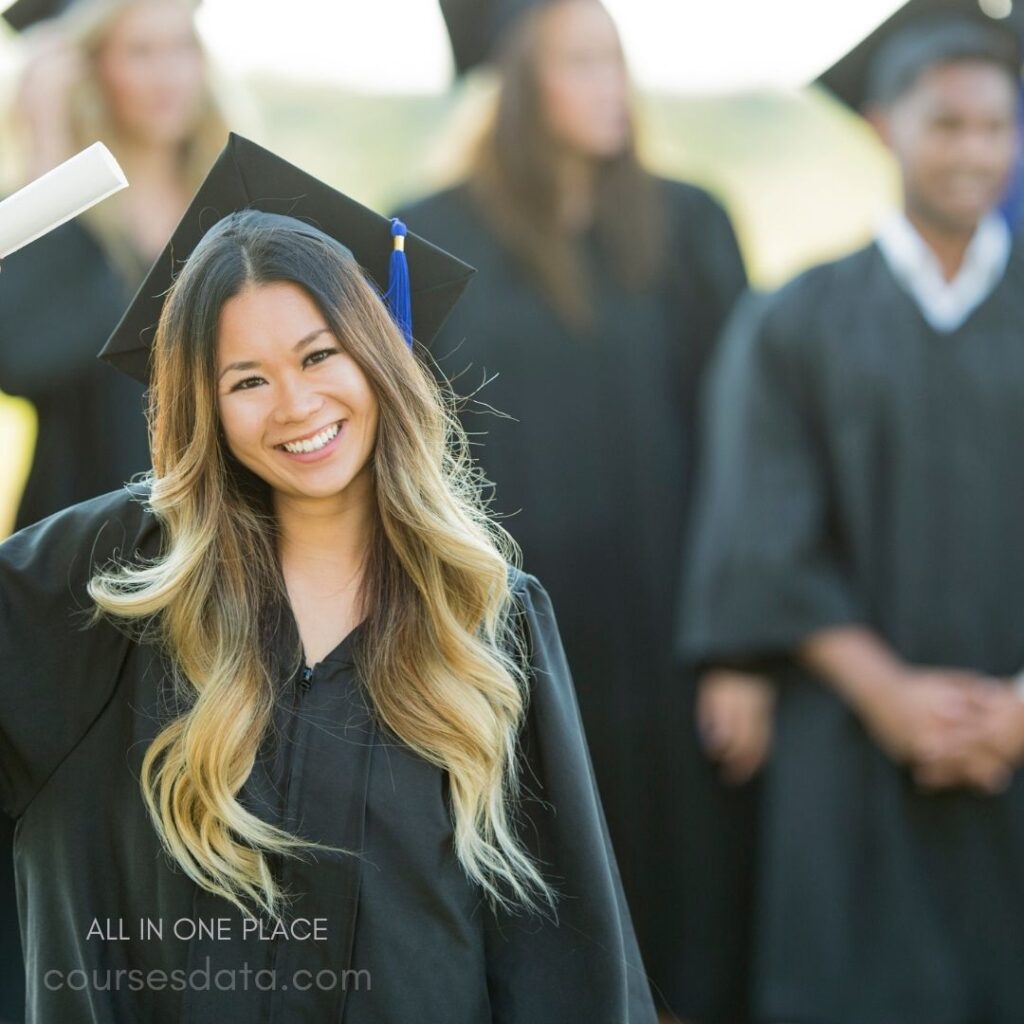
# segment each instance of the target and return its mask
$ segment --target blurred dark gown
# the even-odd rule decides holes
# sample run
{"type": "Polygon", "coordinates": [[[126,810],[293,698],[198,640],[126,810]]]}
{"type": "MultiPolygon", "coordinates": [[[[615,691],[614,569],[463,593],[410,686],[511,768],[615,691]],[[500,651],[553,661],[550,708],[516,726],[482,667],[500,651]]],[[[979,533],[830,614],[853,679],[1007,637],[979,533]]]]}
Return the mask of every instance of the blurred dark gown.
{"type": "MultiPolygon", "coordinates": [[[[1004,678],[1024,668],[1024,249],[1017,241],[1002,281],[958,329],[941,334],[929,327],[874,245],[803,275],[777,295],[743,302],[720,347],[708,404],[706,479],[700,490],[685,638],[693,655],[712,661],[787,655],[817,629],[866,623],[911,664],[961,667],[1004,678]]],[[[1024,778],[1018,771],[1006,793],[988,798],[961,790],[927,796],[884,754],[832,689],[791,666],[782,668],[774,750],[764,778],[754,1008],[757,1021],[870,1024],[1019,1024],[1024,1018],[1024,778]]]]}
{"type": "MultiPolygon", "coordinates": [[[[95,358],[129,301],[133,290],[85,228],[72,221],[7,258],[0,271],[0,391],[30,399],[38,413],[38,435],[32,467],[17,513],[16,530],[89,497],[110,491],[149,465],[141,387],[95,358]]],[[[21,1020],[24,993],[11,855],[14,823],[0,815],[0,1020],[21,1020]]]]}
{"type": "Polygon", "coordinates": [[[630,293],[617,283],[593,236],[582,247],[596,304],[595,329],[581,334],[568,329],[520,262],[496,240],[465,186],[426,199],[400,213],[412,229],[473,265],[478,272],[432,349],[440,369],[463,397],[496,373],[476,398],[515,419],[501,418],[471,403],[461,417],[487,478],[496,485],[494,508],[522,547],[526,569],[544,578],[559,616],[605,809],[654,992],[678,1012],[732,1021],[742,989],[750,794],[723,791],[696,745],[692,724],[693,686],[672,661],[672,639],[693,453],[693,407],[699,375],[723,320],[746,281],[742,261],[726,213],[704,192],[691,186],[663,181],[670,239],[663,276],[648,294],[630,293]]]}

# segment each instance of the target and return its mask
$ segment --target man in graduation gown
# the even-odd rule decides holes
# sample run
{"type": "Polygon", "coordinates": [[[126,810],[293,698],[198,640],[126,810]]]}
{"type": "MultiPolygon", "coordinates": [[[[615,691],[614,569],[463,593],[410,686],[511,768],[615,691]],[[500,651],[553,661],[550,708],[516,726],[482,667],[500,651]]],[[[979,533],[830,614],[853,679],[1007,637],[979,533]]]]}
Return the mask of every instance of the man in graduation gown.
{"type": "Polygon", "coordinates": [[[869,246],[845,258],[810,270],[773,296],[743,302],[718,354],[706,403],[707,446],[682,639],[689,656],[702,664],[771,668],[778,685],[775,745],[765,776],[753,999],[757,1021],[826,1024],[1009,1024],[1024,1018],[1024,780],[1016,770],[1024,758],[1024,706],[1010,681],[1024,663],[1024,251],[994,212],[1014,159],[1019,57],[1010,37],[973,18],[917,22],[889,37],[876,52],[865,83],[871,118],[899,164],[906,201],[869,246]]]}

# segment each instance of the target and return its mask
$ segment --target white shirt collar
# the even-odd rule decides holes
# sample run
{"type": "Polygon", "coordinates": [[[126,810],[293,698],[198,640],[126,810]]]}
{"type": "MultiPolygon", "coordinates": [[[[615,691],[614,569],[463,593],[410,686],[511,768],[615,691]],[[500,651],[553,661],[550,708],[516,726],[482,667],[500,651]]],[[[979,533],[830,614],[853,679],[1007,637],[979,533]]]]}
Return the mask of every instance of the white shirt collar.
{"type": "Polygon", "coordinates": [[[962,265],[953,280],[945,281],[938,258],[901,210],[891,214],[877,228],[876,241],[894,276],[916,302],[926,320],[935,330],[945,333],[953,331],[966,321],[971,312],[989,296],[1004,275],[1012,244],[1011,232],[1002,216],[993,211],[980,223],[966,251],[962,265]]]}

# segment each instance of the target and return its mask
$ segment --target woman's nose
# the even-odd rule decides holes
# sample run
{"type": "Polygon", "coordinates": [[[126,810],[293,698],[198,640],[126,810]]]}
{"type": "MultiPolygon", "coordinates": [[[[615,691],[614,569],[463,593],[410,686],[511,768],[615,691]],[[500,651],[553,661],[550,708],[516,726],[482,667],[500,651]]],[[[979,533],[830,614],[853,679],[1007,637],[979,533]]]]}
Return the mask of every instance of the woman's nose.
{"type": "Polygon", "coordinates": [[[317,412],[322,404],[322,399],[313,388],[299,378],[295,379],[286,379],[281,382],[278,401],[274,413],[276,421],[283,424],[304,421],[317,412]]]}

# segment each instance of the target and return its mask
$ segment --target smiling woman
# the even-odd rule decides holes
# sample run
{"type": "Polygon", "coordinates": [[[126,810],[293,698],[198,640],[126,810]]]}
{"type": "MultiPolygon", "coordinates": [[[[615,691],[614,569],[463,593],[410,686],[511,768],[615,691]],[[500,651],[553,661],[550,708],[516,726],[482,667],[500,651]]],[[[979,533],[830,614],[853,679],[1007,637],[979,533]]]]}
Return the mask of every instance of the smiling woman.
{"type": "Polygon", "coordinates": [[[375,439],[378,413],[376,397],[358,363],[343,349],[310,296],[298,286],[287,281],[249,287],[225,303],[220,316],[217,357],[226,365],[220,376],[219,410],[229,448],[244,466],[272,482],[280,497],[316,493],[339,496],[370,487],[369,459],[375,439]],[[293,470],[294,465],[316,466],[319,472],[293,470]],[[345,453],[332,458],[344,439],[345,453]]]}
{"type": "Polygon", "coordinates": [[[296,844],[247,820],[240,807],[214,808],[201,791],[203,774],[226,775],[235,757],[251,757],[262,735],[260,651],[250,641],[259,636],[258,607],[286,584],[307,663],[330,651],[369,616],[369,632],[378,632],[385,679],[366,681],[397,735],[449,770],[457,795],[455,815],[467,872],[495,896],[504,882],[527,903],[548,890],[511,838],[498,794],[509,766],[508,736],[523,712],[514,666],[501,649],[508,623],[506,568],[497,542],[457,490],[458,480],[436,473],[445,437],[435,389],[348,251],[327,235],[290,217],[248,209],[226,217],[204,237],[169,293],[154,343],[152,508],[166,525],[169,544],[160,562],[95,577],[89,589],[101,610],[128,621],[163,614],[163,635],[183,679],[197,691],[231,682],[233,699],[196,703],[185,726],[176,721],[157,738],[144,764],[143,788],[161,835],[196,881],[234,903],[252,897],[272,915],[280,912],[280,889],[235,846],[237,838],[282,854],[296,844]],[[370,599],[386,585],[394,555],[374,543],[378,530],[391,535],[396,556],[464,564],[465,612],[449,607],[450,595],[426,581],[419,599],[399,584],[388,608],[370,599]],[[455,650],[459,666],[472,673],[482,720],[460,737],[461,755],[442,736],[464,709],[451,706],[451,669],[436,648],[455,650]],[[187,733],[216,735],[222,742],[205,763],[189,764],[187,733]],[[382,625],[389,616],[404,622],[409,649],[385,645],[382,625]],[[414,493],[434,512],[434,537],[414,536],[424,510],[409,507],[414,493]],[[235,745],[224,739],[227,723],[240,713],[255,727],[235,745]],[[211,370],[218,378],[217,406],[188,399],[207,390],[211,370]],[[203,847],[210,830],[220,830],[224,847],[215,861],[203,847]],[[205,631],[190,618],[199,601],[211,604],[205,631]],[[312,439],[341,424],[332,444],[312,450],[312,439]],[[192,816],[170,810],[186,793],[192,816]],[[263,513],[277,529],[249,520],[254,510],[263,513]],[[378,438],[378,418],[399,426],[378,438]],[[305,441],[309,450],[289,453],[282,445],[305,441]],[[225,566],[224,552],[238,553],[234,567],[225,566]],[[427,631],[433,603],[441,619],[427,631]],[[417,439],[433,450],[427,461],[417,439]],[[389,487],[392,477],[412,486],[389,487]]]}
{"type": "MultiPolygon", "coordinates": [[[[553,612],[541,583],[515,568],[515,544],[485,513],[466,440],[440,388],[382,299],[373,268],[387,267],[393,232],[385,221],[251,143],[234,137],[170,242],[189,257],[169,289],[158,281],[173,261],[161,258],[105,354],[116,365],[149,380],[153,472],[145,484],[70,508],[0,545],[0,659],[8,667],[0,693],[0,797],[20,819],[19,856],[30,964],[46,965],[45,975],[29,978],[29,1020],[345,1020],[347,1024],[653,1022],[654,1012],[604,824],[553,612]],[[153,942],[143,935],[87,942],[88,921],[219,921],[224,927],[153,942]],[[153,295],[162,295],[151,357],[135,323],[149,320],[153,295]],[[263,985],[202,985],[203,968],[213,976],[274,978],[263,985]],[[324,921],[324,941],[302,940],[293,925],[312,917],[324,921]],[[218,208],[227,213],[204,234],[201,215],[218,208]],[[89,629],[68,609],[93,609],[89,629]],[[181,985],[145,985],[156,977],[182,979],[181,985]],[[142,981],[117,988],[110,974],[142,981]]],[[[410,235],[413,323],[428,342],[470,273],[464,264],[410,235]]]]}

